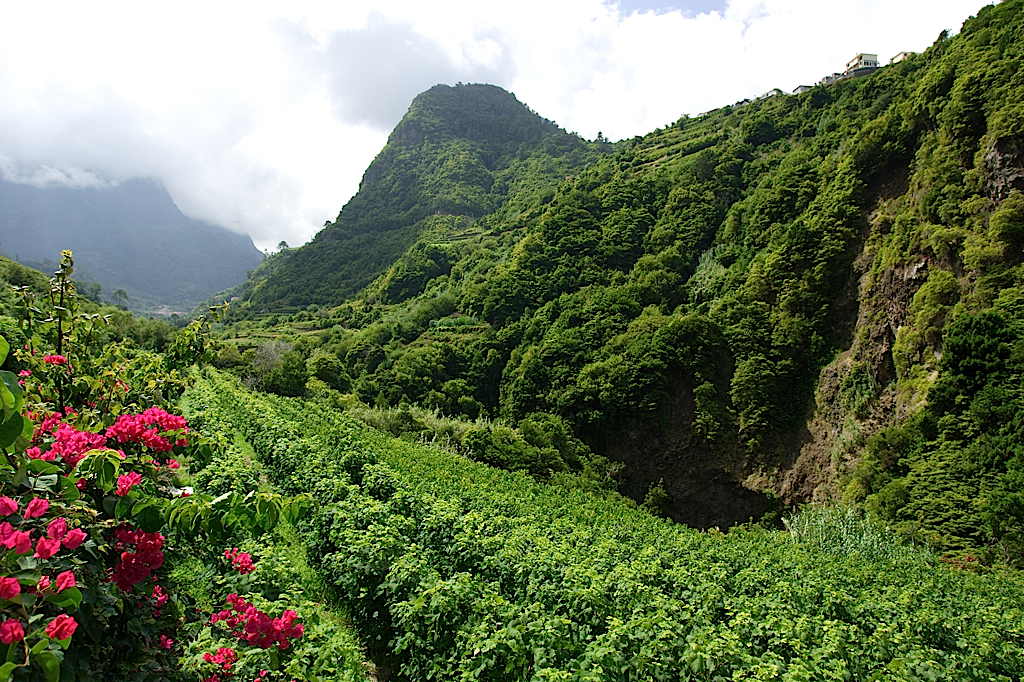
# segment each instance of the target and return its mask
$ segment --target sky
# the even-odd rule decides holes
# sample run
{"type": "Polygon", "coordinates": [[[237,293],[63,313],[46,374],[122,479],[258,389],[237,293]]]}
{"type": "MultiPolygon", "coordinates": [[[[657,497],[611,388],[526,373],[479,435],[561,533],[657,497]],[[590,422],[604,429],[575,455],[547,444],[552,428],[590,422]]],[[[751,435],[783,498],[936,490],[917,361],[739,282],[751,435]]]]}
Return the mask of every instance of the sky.
{"type": "Polygon", "coordinates": [[[417,94],[438,83],[490,83],[506,88],[537,113],[590,140],[600,133],[613,140],[642,135],[674,121],[778,88],[787,92],[839,70],[858,52],[877,53],[883,64],[900,51],[924,51],[944,29],[954,32],[984,4],[975,0],[685,0],[670,5],[653,0],[521,0],[517,3],[323,0],[216,2],[27,2],[0,0],[0,178],[43,186],[103,187],[138,176],[159,180],[185,215],[249,234],[258,248],[274,250],[282,240],[295,247],[309,240],[356,192],[363,173],[417,94]]]}

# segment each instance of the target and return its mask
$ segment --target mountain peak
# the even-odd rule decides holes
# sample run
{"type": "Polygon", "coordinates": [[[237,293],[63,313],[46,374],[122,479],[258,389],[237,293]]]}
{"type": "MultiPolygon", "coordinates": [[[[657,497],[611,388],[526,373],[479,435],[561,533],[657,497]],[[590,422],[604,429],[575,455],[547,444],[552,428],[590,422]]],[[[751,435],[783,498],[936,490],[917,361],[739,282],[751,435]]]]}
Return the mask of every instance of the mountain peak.
{"type": "Polygon", "coordinates": [[[555,134],[560,131],[556,124],[535,114],[512,94],[497,86],[485,84],[474,84],[450,86],[439,84],[420,94],[414,99],[407,113],[389,138],[389,142],[409,146],[451,137],[493,144],[525,143],[536,142],[546,134],[555,134]]]}

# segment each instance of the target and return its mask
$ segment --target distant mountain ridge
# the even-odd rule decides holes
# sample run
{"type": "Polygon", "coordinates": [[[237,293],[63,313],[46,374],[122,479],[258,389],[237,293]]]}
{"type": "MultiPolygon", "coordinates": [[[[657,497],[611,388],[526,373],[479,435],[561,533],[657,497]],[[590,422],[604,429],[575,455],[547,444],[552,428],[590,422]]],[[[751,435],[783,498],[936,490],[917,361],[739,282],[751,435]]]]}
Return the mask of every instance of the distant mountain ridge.
{"type": "Polygon", "coordinates": [[[61,249],[71,249],[75,255],[77,273],[81,279],[100,283],[106,296],[121,288],[129,295],[129,306],[138,311],[166,306],[186,311],[212,294],[241,282],[264,259],[249,237],[183,215],[163,187],[148,179],[133,179],[108,188],[40,187],[0,180],[0,245],[7,254],[22,262],[42,265],[51,260],[58,260],[61,249]]]}

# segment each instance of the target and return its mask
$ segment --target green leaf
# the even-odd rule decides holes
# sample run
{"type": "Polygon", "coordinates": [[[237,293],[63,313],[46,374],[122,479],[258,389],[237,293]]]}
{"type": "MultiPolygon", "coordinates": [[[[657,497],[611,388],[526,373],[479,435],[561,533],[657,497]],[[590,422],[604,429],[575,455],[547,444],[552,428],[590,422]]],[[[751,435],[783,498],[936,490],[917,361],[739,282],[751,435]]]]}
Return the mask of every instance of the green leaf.
{"type": "Polygon", "coordinates": [[[59,593],[46,597],[44,601],[52,603],[60,607],[65,608],[69,607],[78,608],[82,602],[83,596],[78,587],[67,587],[59,593]]]}
{"type": "Polygon", "coordinates": [[[61,488],[61,494],[67,502],[73,502],[79,500],[81,497],[81,492],[70,478],[62,475],[59,480],[61,488]]]}
{"type": "Polygon", "coordinates": [[[10,346],[4,337],[0,336],[0,365],[4,362],[10,350],[10,346]]]}
{"type": "Polygon", "coordinates": [[[128,517],[131,511],[132,501],[127,497],[120,497],[117,502],[115,507],[114,514],[115,518],[121,519],[128,517]]]}
{"type": "Polygon", "coordinates": [[[28,464],[28,470],[33,473],[42,474],[53,474],[61,471],[60,467],[54,463],[45,461],[41,459],[31,459],[28,464]]]}
{"type": "Polygon", "coordinates": [[[49,638],[43,638],[32,647],[30,651],[31,654],[34,655],[38,654],[47,648],[49,642],[49,638]]]}
{"type": "Polygon", "coordinates": [[[49,651],[44,651],[31,659],[43,669],[47,682],[58,682],[60,677],[60,665],[55,655],[49,651]]]}
{"type": "MultiPolygon", "coordinates": [[[[0,447],[6,448],[12,445],[21,436],[24,429],[24,418],[19,414],[13,414],[0,425],[0,447]]],[[[35,462],[40,460],[31,460],[35,462]]]]}
{"type": "Polygon", "coordinates": [[[12,674],[16,667],[16,664],[12,662],[7,662],[0,666],[0,682],[8,682],[11,678],[12,674]]]}
{"type": "Polygon", "coordinates": [[[14,395],[4,383],[0,383],[0,405],[3,409],[5,419],[10,417],[15,411],[16,399],[14,395]]]}
{"type": "Polygon", "coordinates": [[[162,507],[151,505],[146,506],[139,512],[139,504],[131,511],[138,526],[143,530],[151,533],[159,531],[164,526],[164,517],[162,507]]]}
{"type": "Polygon", "coordinates": [[[28,460],[23,460],[20,465],[12,480],[12,484],[16,487],[21,485],[24,481],[27,475],[27,470],[28,460]]]}
{"type": "Polygon", "coordinates": [[[34,423],[28,419],[23,419],[23,428],[22,432],[16,440],[15,445],[17,451],[22,452],[30,447],[32,438],[34,433],[34,423]]]}

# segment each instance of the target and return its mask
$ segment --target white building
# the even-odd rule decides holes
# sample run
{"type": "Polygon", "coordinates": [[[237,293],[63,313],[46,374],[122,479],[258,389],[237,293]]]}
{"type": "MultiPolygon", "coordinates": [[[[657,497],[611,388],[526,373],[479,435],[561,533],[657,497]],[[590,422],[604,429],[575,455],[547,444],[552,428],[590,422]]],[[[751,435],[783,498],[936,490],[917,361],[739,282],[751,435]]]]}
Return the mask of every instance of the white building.
{"type": "Polygon", "coordinates": [[[902,61],[908,58],[913,54],[912,52],[902,51],[890,59],[889,62],[890,64],[894,64],[902,61]]]}
{"type": "Polygon", "coordinates": [[[867,68],[876,68],[879,66],[877,54],[870,54],[863,53],[859,54],[847,63],[847,71],[848,73],[858,69],[867,68]]]}

